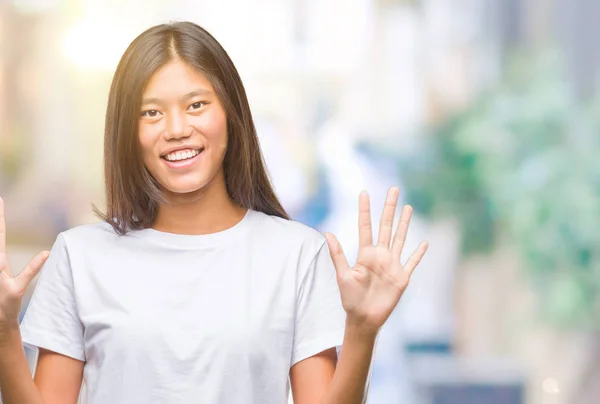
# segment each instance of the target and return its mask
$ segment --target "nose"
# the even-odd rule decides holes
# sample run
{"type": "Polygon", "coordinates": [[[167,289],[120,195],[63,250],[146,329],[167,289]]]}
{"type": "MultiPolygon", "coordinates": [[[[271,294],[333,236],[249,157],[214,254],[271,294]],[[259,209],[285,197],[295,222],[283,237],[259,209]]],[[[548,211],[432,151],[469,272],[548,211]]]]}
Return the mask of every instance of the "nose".
{"type": "Polygon", "coordinates": [[[181,138],[189,137],[191,131],[186,122],[184,114],[174,113],[167,115],[166,120],[166,125],[165,138],[168,140],[175,140],[181,138]]]}

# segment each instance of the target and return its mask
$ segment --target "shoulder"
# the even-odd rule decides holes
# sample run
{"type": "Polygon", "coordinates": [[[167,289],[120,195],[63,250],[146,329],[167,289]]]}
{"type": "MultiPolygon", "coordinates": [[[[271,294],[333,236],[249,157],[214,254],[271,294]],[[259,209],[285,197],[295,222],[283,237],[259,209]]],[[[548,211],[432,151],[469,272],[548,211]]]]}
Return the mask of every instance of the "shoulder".
{"type": "Polygon", "coordinates": [[[326,242],[325,237],[317,230],[297,221],[284,219],[280,217],[268,215],[263,212],[253,212],[254,228],[253,232],[256,237],[268,240],[273,244],[288,248],[296,246],[308,254],[316,254],[326,242]]]}
{"type": "Polygon", "coordinates": [[[64,243],[67,248],[72,247],[81,247],[87,245],[93,245],[104,242],[117,240],[119,236],[114,230],[111,225],[103,221],[99,222],[80,225],[69,229],[60,233],[57,239],[57,243],[64,243]]]}
{"type": "Polygon", "coordinates": [[[253,212],[255,224],[256,228],[267,230],[272,234],[285,239],[286,241],[297,240],[312,240],[322,244],[325,240],[325,237],[317,230],[302,223],[291,219],[284,219],[280,217],[270,215],[260,212],[253,212]]]}

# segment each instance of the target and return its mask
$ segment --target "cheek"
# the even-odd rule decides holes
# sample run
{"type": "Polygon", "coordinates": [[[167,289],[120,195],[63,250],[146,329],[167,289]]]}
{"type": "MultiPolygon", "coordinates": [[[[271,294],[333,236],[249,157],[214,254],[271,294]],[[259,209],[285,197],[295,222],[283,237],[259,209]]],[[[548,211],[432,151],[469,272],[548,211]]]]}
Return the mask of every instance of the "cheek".
{"type": "Polygon", "coordinates": [[[139,144],[144,162],[145,165],[147,166],[152,163],[155,152],[154,148],[156,143],[156,136],[153,131],[146,127],[140,126],[138,137],[139,144]]]}
{"type": "Polygon", "coordinates": [[[227,145],[227,122],[225,114],[221,110],[214,109],[203,115],[198,128],[207,140],[210,147],[216,150],[224,150],[227,145]]]}

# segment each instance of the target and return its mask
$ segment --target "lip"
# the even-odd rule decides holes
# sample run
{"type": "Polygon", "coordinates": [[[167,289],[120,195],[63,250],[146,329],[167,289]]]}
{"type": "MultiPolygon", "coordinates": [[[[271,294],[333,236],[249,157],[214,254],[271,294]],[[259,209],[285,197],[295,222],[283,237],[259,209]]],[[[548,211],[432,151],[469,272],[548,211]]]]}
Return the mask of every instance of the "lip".
{"type": "Polygon", "coordinates": [[[205,146],[193,145],[185,145],[181,146],[175,147],[168,149],[160,154],[160,157],[163,158],[168,154],[178,151],[190,149],[191,150],[199,150],[203,151],[204,147],[205,146]]]}
{"type": "MultiPolygon", "coordinates": [[[[200,148],[200,153],[193,157],[189,159],[177,161],[169,161],[164,158],[161,158],[161,161],[168,167],[172,169],[185,169],[189,168],[197,163],[203,155],[204,151],[204,148],[200,148]]],[[[175,149],[172,151],[182,150],[181,148],[175,149]]],[[[186,147],[182,149],[187,149],[190,147],[186,147]]]]}

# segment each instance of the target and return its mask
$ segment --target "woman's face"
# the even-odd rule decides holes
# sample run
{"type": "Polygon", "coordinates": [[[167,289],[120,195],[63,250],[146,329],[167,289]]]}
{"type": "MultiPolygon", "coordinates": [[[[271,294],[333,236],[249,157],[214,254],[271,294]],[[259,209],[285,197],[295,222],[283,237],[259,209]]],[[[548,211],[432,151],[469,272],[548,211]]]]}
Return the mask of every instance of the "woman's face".
{"type": "Polygon", "coordinates": [[[222,166],[227,146],[227,121],[225,112],[210,81],[201,73],[184,61],[176,59],[159,69],[149,80],[143,94],[139,122],[139,137],[144,165],[165,191],[180,194],[195,192],[205,187],[216,178],[224,181],[222,166]]]}

